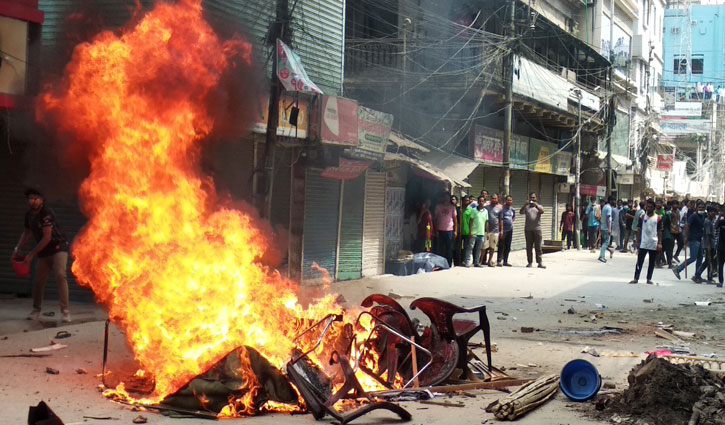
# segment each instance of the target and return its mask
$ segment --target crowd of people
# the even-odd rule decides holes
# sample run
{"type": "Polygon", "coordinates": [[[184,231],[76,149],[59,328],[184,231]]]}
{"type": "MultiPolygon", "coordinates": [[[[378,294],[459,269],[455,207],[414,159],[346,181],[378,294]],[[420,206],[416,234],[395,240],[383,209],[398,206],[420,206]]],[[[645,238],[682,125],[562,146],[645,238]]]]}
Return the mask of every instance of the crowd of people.
{"type": "MultiPolygon", "coordinates": [[[[695,263],[693,282],[717,283],[718,288],[723,286],[723,266],[725,262],[725,237],[719,238],[721,229],[725,229],[725,206],[700,200],[670,200],[652,199],[636,202],[611,198],[599,201],[593,197],[580,209],[581,224],[580,243],[583,248],[598,254],[598,260],[605,264],[616,252],[637,254],[634,277],[629,283],[638,284],[646,258],[648,262],[646,282],[651,285],[655,268],[669,268],[679,280],[687,265],[695,263]],[[685,259],[679,261],[684,252],[685,259]]],[[[460,203],[455,195],[443,194],[432,212],[429,201],[423,204],[417,217],[418,231],[417,250],[436,253],[447,260],[450,266],[477,267],[511,267],[509,260],[514,224],[518,216],[523,216],[526,243],[527,267],[533,267],[534,260],[543,269],[541,215],[546,213],[543,207],[537,203],[536,193],[531,193],[526,203],[517,209],[511,196],[500,197],[497,193],[490,195],[485,189],[478,197],[463,196],[460,203]]],[[[568,250],[576,246],[576,215],[571,205],[567,205],[560,218],[559,225],[563,247],[568,250]]]]}
{"type": "MultiPolygon", "coordinates": [[[[725,206],[700,200],[672,200],[665,202],[660,199],[649,199],[636,203],[611,198],[598,203],[593,197],[581,211],[582,223],[581,244],[595,253],[599,247],[599,261],[606,263],[606,252],[612,257],[615,251],[637,253],[637,263],[634,278],[630,283],[638,283],[645,258],[649,258],[646,283],[652,284],[653,269],[669,267],[678,279],[689,264],[695,263],[695,271],[692,280],[697,283],[714,283],[714,276],[718,279],[717,287],[723,287],[723,265],[725,261],[725,236],[720,239],[720,230],[725,228],[725,206]],[[681,263],[680,256],[684,251],[685,258],[681,263]],[[702,274],[708,271],[704,280],[702,274]]],[[[571,248],[574,214],[568,206],[561,219],[562,240],[567,239],[567,248],[571,248]]]]}
{"type": "Polygon", "coordinates": [[[545,213],[543,207],[537,203],[536,193],[531,193],[526,203],[518,211],[514,206],[512,197],[508,195],[501,199],[497,193],[490,196],[487,190],[482,190],[479,197],[471,196],[462,197],[460,206],[456,195],[443,194],[432,212],[428,201],[422,204],[417,218],[418,236],[416,249],[420,252],[433,252],[447,260],[450,266],[457,265],[467,267],[511,267],[509,257],[513,235],[513,228],[517,215],[524,215],[524,227],[528,262],[526,267],[533,267],[534,256],[539,268],[545,268],[542,259],[542,242],[541,215],[545,213]]]}

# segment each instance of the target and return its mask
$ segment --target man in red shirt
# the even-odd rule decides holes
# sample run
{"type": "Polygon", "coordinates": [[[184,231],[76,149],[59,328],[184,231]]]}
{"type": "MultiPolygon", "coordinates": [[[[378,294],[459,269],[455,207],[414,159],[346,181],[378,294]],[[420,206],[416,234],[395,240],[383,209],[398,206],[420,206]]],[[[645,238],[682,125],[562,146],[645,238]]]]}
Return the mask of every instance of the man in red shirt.
{"type": "Polygon", "coordinates": [[[566,210],[562,214],[560,222],[560,230],[562,233],[562,243],[565,239],[567,242],[567,249],[571,249],[572,242],[574,237],[574,222],[575,216],[572,205],[566,204],[566,210]]]}
{"type": "Polygon", "coordinates": [[[457,236],[458,228],[456,207],[451,203],[451,195],[446,193],[441,196],[440,202],[436,207],[434,213],[434,225],[436,229],[438,237],[438,250],[437,254],[447,259],[451,268],[453,265],[453,242],[457,236]]]}

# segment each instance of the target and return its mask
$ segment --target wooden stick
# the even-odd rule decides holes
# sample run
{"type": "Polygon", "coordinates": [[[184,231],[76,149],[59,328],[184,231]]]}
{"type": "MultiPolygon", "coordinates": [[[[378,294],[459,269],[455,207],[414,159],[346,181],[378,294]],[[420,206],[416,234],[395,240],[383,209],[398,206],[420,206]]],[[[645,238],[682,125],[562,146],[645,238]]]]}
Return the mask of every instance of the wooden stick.
{"type": "Polygon", "coordinates": [[[505,379],[505,380],[481,382],[466,384],[444,386],[430,387],[425,388],[433,392],[445,393],[480,389],[493,389],[498,390],[504,388],[523,385],[533,381],[530,379],[505,379]]]}
{"type": "MultiPolygon", "coordinates": [[[[418,373],[417,360],[416,350],[415,345],[411,344],[412,364],[412,368],[413,374],[415,377],[418,373]]],[[[416,377],[413,382],[413,388],[419,388],[419,381],[418,377],[416,377]]],[[[414,337],[412,336],[411,335],[410,339],[414,344],[414,337]]]]}
{"type": "Polygon", "coordinates": [[[422,400],[418,402],[422,404],[435,405],[447,407],[465,407],[465,404],[461,403],[446,402],[442,401],[424,400],[422,400]]]}

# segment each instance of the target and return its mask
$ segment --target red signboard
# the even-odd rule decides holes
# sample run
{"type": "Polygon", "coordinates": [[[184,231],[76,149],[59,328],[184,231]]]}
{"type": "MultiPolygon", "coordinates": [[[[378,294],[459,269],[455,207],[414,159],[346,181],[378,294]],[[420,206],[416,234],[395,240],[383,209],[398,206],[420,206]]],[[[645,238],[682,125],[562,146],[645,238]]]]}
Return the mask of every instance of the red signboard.
{"type": "Polygon", "coordinates": [[[330,179],[341,180],[351,180],[360,177],[372,163],[367,161],[356,161],[340,158],[338,167],[328,167],[321,173],[321,177],[330,179]]]}
{"type": "Polygon", "coordinates": [[[670,154],[657,154],[657,160],[656,169],[660,171],[671,171],[673,167],[674,159],[674,155],[670,154]]]}
{"type": "Polygon", "coordinates": [[[347,146],[358,146],[358,105],[356,101],[344,98],[331,96],[323,96],[320,132],[320,138],[323,143],[347,146]]]}

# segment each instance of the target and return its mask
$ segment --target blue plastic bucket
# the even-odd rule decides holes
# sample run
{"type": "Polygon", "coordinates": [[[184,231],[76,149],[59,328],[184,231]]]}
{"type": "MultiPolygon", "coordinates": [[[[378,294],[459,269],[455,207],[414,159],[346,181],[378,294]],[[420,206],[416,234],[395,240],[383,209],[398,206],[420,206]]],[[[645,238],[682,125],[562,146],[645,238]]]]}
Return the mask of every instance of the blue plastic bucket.
{"type": "Polygon", "coordinates": [[[563,393],[569,398],[574,401],[585,401],[590,399],[597,394],[601,386],[601,378],[595,366],[586,360],[581,359],[577,359],[571,361],[565,365],[561,372],[559,385],[563,393]]]}

